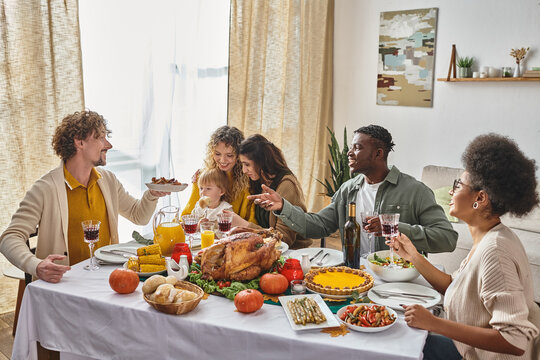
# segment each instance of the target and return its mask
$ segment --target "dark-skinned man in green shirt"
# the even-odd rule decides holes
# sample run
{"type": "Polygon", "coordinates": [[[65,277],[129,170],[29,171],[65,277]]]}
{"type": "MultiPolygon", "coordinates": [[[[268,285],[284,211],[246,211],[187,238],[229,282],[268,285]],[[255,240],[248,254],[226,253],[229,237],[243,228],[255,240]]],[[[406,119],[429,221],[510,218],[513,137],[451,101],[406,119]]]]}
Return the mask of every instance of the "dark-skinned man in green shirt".
{"type": "MultiPolygon", "coordinates": [[[[429,253],[450,252],[455,249],[458,235],[446,217],[444,211],[436,202],[433,192],[426,185],[410,176],[401,172],[394,166],[388,169],[387,158],[394,145],[390,133],[382,127],[375,125],[370,125],[356,129],[348,155],[351,172],[361,174],[344,183],[334,194],[331,204],[317,213],[306,213],[300,208],[292,205],[273,190],[263,185],[264,193],[250,196],[258,205],[269,211],[273,211],[290,228],[308,238],[326,237],[340,229],[343,244],[343,228],[348,216],[347,209],[349,202],[355,202],[360,209],[376,211],[380,214],[387,213],[400,213],[399,231],[408,236],[419,251],[429,253]]],[[[365,230],[380,235],[381,229],[379,218],[371,219],[365,230]]],[[[376,237],[375,251],[387,248],[384,237],[376,237]]]]}

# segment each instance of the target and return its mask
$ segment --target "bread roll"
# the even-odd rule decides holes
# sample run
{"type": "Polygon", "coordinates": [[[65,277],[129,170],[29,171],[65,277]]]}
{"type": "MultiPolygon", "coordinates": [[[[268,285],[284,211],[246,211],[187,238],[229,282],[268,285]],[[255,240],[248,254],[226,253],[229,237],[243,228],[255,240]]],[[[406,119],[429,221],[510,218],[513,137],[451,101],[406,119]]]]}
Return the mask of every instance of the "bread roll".
{"type": "Polygon", "coordinates": [[[173,285],[169,284],[161,284],[163,285],[158,286],[154,294],[154,301],[160,304],[166,304],[171,303],[174,301],[178,291],[173,285]]]}
{"type": "Polygon", "coordinates": [[[154,275],[150,277],[143,283],[143,284],[142,288],[143,294],[150,294],[154,292],[158,287],[159,286],[166,283],[166,279],[164,276],[160,275],[154,275]]]}
{"type": "Polygon", "coordinates": [[[171,275],[170,275],[166,277],[166,283],[169,284],[175,285],[178,280],[177,280],[175,276],[171,275]]]}
{"type": "Polygon", "coordinates": [[[197,294],[188,290],[180,289],[179,289],[175,297],[174,302],[178,303],[195,299],[197,296],[197,294]]]}

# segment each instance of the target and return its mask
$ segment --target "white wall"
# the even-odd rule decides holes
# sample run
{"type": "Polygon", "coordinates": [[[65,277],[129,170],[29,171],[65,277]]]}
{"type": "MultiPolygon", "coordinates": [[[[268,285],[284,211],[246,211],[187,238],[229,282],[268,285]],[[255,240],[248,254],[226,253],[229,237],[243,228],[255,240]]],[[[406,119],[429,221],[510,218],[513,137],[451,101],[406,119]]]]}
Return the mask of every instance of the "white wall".
{"type": "Polygon", "coordinates": [[[461,167],[461,154],[470,140],[481,133],[494,132],[509,136],[517,141],[522,150],[540,164],[540,118],[538,109],[540,104],[540,82],[526,82],[449,83],[434,81],[433,108],[376,105],[376,94],[379,24],[380,12],[435,7],[439,8],[434,75],[436,79],[447,76],[452,44],[456,44],[458,55],[475,57],[477,66],[515,66],[514,59],[508,55],[511,48],[531,47],[524,66],[540,66],[540,6],[538,0],[441,0],[437,1],[407,0],[336,0],[335,8],[334,89],[334,128],[339,135],[346,124],[350,134],[359,127],[373,123],[383,126],[391,132],[396,143],[395,152],[390,155],[389,162],[397,165],[399,169],[420,179],[423,166],[430,164],[461,167]]]}

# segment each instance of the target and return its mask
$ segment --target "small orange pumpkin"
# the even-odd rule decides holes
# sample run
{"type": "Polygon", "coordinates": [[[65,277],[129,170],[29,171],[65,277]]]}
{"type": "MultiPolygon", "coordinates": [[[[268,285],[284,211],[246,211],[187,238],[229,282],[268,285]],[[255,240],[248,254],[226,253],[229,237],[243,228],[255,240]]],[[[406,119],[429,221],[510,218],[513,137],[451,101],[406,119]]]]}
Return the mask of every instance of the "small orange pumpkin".
{"type": "Polygon", "coordinates": [[[238,311],[244,313],[249,313],[254,312],[258,310],[263,306],[264,300],[262,295],[259,291],[252,289],[241,290],[234,298],[234,303],[238,311]]]}
{"type": "Polygon", "coordinates": [[[261,289],[264,293],[269,294],[275,295],[276,294],[280,294],[286,291],[289,285],[287,278],[283,275],[278,273],[266,273],[261,277],[259,285],[261,289]]]}
{"type": "Polygon", "coordinates": [[[127,294],[131,293],[135,291],[139,284],[139,278],[137,274],[133,270],[121,268],[117,268],[111,273],[109,277],[109,283],[112,289],[118,293],[123,294],[127,294]]]}

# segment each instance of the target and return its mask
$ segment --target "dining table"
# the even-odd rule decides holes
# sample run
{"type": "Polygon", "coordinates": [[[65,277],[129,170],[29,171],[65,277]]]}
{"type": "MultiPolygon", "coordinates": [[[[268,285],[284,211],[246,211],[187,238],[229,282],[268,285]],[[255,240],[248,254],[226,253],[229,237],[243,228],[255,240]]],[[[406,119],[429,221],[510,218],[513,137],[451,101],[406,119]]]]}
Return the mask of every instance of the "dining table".
{"type": "MultiPolygon", "coordinates": [[[[57,284],[37,280],[26,286],[13,346],[12,359],[37,359],[36,342],[47,349],[58,351],[62,359],[178,359],[185,358],[208,359],[337,359],[341,360],[364,359],[390,360],[395,359],[423,359],[422,351],[427,335],[427,331],[409,327],[404,321],[403,314],[399,312],[395,325],[383,332],[369,333],[353,331],[336,336],[318,329],[299,331],[293,330],[282,307],[265,303],[259,311],[247,314],[236,311],[233,301],[223,297],[211,295],[201,301],[195,309],[182,315],[171,315],[159,312],[143,300],[142,281],[134,293],[128,294],[118,294],[111,289],[108,281],[110,273],[120,265],[102,265],[98,271],[88,271],[84,269],[89,259],[73,266],[57,284]]],[[[424,285],[429,285],[421,276],[413,282],[424,285]]],[[[384,283],[373,274],[376,285],[384,283]]]]}

